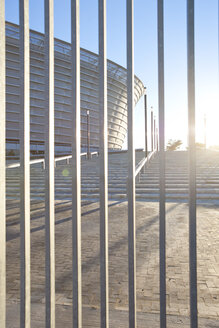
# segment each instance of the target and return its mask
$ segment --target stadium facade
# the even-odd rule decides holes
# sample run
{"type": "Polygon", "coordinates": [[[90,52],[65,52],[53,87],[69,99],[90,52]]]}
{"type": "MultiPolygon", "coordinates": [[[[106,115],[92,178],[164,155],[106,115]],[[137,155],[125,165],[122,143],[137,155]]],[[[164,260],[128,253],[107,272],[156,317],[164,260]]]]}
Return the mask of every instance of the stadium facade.
{"type": "MultiPolygon", "coordinates": [[[[71,64],[70,60],[71,50],[70,44],[61,40],[55,39],[54,45],[55,53],[55,122],[55,150],[56,154],[65,154],[71,151],[70,145],[71,125],[71,64]]],[[[30,30],[30,143],[31,154],[42,154],[44,151],[44,130],[45,78],[44,45],[44,35],[38,32],[30,30]]],[[[19,101],[19,85],[20,81],[19,58],[19,26],[11,23],[6,22],[6,27],[6,134],[7,155],[19,155],[19,114],[20,110],[19,101]]],[[[98,55],[81,48],[81,145],[82,149],[87,147],[87,111],[89,111],[90,146],[92,150],[98,149],[99,141],[99,114],[98,91],[98,55]]],[[[125,68],[109,60],[107,61],[108,115],[108,145],[109,149],[121,149],[127,132],[127,93],[126,80],[127,72],[125,68]]],[[[140,79],[135,76],[134,99],[135,105],[144,92],[144,86],[140,79]]]]}

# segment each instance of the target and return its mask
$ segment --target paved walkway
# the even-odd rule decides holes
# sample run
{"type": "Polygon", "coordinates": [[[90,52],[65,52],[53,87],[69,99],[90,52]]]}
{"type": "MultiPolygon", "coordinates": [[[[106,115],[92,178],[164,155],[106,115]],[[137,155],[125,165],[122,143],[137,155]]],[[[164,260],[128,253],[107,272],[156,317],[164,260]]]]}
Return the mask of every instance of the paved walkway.
{"type": "MultiPolygon", "coordinates": [[[[151,203],[137,202],[136,208],[137,214],[137,295],[138,327],[159,327],[159,276],[158,203],[151,203]]],[[[166,208],[167,212],[167,299],[168,327],[189,327],[189,284],[188,261],[188,204],[168,203],[166,208]]],[[[219,327],[219,240],[218,236],[219,226],[219,208],[211,205],[207,206],[199,205],[197,210],[198,216],[198,304],[200,323],[200,327],[219,327]]],[[[128,327],[128,274],[127,206],[127,202],[116,203],[110,203],[109,212],[109,275],[110,327],[128,327]]],[[[82,205],[82,255],[83,303],[83,327],[99,327],[100,290],[99,285],[99,208],[97,203],[82,205]]],[[[57,315],[57,327],[63,327],[63,322],[71,326],[72,277],[71,270],[71,203],[60,204],[60,202],[57,206],[56,215],[56,293],[57,315]]],[[[31,236],[31,252],[32,314],[33,318],[32,327],[44,327],[44,322],[45,284],[44,211],[43,204],[32,205],[31,236]]],[[[8,206],[7,235],[7,300],[8,304],[7,317],[8,327],[19,327],[19,313],[18,309],[19,295],[19,232],[18,211],[16,207],[8,206]]]]}

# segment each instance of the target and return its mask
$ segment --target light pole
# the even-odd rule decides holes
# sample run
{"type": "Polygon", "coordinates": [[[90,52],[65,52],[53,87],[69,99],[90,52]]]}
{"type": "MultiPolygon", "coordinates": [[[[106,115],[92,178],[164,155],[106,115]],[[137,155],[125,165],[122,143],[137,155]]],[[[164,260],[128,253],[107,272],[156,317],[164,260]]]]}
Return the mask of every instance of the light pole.
{"type": "Polygon", "coordinates": [[[151,151],[153,151],[153,119],[154,121],[153,116],[153,107],[151,107],[151,151]]]}
{"type": "Polygon", "coordinates": [[[156,118],[154,115],[154,130],[153,128],[154,136],[154,151],[156,148],[156,118]]]}
{"type": "Polygon", "coordinates": [[[148,148],[147,133],[148,133],[147,130],[147,90],[145,86],[144,88],[144,101],[145,117],[145,157],[149,156],[148,155],[148,148]]]}
{"type": "Polygon", "coordinates": [[[87,111],[87,159],[90,159],[90,115],[89,117],[90,113],[88,108],[87,111]]]}
{"type": "Polygon", "coordinates": [[[204,142],[205,150],[207,148],[206,145],[206,114],[204,114],[204,142]]]}

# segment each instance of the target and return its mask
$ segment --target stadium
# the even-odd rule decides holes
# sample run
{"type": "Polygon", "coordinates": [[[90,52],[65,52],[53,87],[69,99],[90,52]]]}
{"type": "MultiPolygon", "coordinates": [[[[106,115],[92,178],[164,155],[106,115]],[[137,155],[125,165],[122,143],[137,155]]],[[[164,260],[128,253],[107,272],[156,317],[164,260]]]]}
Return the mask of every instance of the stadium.
{"type": "MultiPolygon", "coordinates": [[[[71,64],[70,60],[71,50],[71,46],[69,43],[56,39],[54,40],[55,72],[55,151],[56,155],[67,154],[71,152],[71,141],[70,137],[71,127],[71,64]]],[[[44,133],[45,75],[44,48],[44,35],[38,32],[30,30],[30,147],[31,155],[40,155],[44,153],[44,133]]],[[[19,85],[20,81],[19,58],[19,26],[8,22],[6,24],[6,134],[6,146],[7,156],[15,156],[19,155],[19,85]]],[[[81,48],[81,133],[81,148],[86,150],[87,144],[87,116],[89,111],[90,150],[98,150],[99,142],[99,114],[98,91],[98,55],[94,53],[81,48]]],[[[125,68],[109,60],[107,61],[108,123],[108,148],[111,150],[117,150],[121,149],[127,132],[127,93],[126,80],[127,72],[125,68]]],[[[135,106],[144,92],[144,86],[140,79],[135,76],[134,97],[135,106]]]]}

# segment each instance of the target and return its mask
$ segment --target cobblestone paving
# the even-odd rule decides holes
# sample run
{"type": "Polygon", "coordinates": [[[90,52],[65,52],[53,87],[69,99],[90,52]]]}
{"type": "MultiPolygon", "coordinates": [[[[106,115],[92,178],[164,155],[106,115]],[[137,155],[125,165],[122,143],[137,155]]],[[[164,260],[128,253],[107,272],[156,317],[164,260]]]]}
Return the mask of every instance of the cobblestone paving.
{"type": "MultiPolygon", "coordinates": [[[[159,327],[159,248],[158,203],[151,203],[137,202],[136,206],[137,216],[136,222],[137,242],[137,297],[138,323],[139,327],[143,327],[143,322],[147,321],[147,327],[159,327]]],[[[167,215],[167,308],[169,327],[189,327],[189,284],[188,261],[188,204],[168,203],[166,207],[167,215]]],[[[218,236],[219,226],[219,207],[199,205],[197,209],[198,253],[198,305],[200,321],[200,327],[219,327],[219,240],[218,236]]],[[[127,202],[115,202],[110,204],[109,211],[109,286],[111,327],[127,327],[128,285],[128,251],[127,228],[127,202]]],[[[82,255],[83,303],[83,327],[99,327],[100,290],[99,285],[99,207],[98,203],[82,205],[82,255]]],[[[57,312],[67,323],[71,321],[72,276],[71,271],[71,204],[67,202],[63,204],[58,202],[56,212],[56,296],[57,312]]],[[[45,250],[44,209],[43,204],[32,204],[31,237],[31,273],[33,313],[33,318],[41,317],[33,321],[32,327],[43,327],[45,297],[44,293],[45,285],[45,250]]],[[[18,209],[8,203],[7,236],[7,277],[8,327],[17,327],[18,319],[16,315],[19,299],[19,232],[18,209]]],[[[62,327],[62,324],[56,326],[62,327]]]]}
{"type": "MultiPolygon", "coordinates": [[[[68,328],[72,327],[72,315],[71,306],[65,305],[56,305],[56,327],[61,328],[65,327],[68,328]]],[[[88,307],[83,307],[83,313],[82,326],[89,328],[100,327],[100,313],[99,309],[88,307]]],[[[115,310],[111,309],[109,315],[109,328],[128,328],[128,311],[115,310]]],[[[159,314],[139,312],[137,314],[137,324],[138,328],[160,328],[159,318],[159,314]]],[[[31,322],[31,327],[37,328],[41,328],[45,326],[44,320],[45,310],[42,304],[35,303],[32,305],[31,322]]],[[[183,316],[179,316],[167,315],[167,324],[168,328],[190,328],[190,322],[188,317],[183,316]]],[[[8,315],[7,327],[14,328],[19,328],[19,304],[10,304],[8,315]]],[[[199,318],[199,328],[219,328],[219,321],[212,319],[199,318]]]]}

